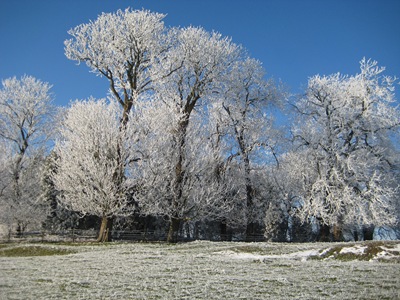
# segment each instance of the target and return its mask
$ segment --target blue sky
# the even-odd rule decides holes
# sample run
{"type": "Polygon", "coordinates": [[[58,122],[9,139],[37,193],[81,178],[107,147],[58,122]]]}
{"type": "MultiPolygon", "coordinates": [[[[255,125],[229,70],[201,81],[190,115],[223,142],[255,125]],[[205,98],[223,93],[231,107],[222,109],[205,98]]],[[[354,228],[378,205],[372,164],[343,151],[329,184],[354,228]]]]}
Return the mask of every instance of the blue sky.
{"type": "MultiPolygon", "coordinates": [[[[53,85],[52,91],[57,105],[67,105],[70,100],[83,99],[93,96],[99,98],[107,96],[108,82],[103,78],[97,77],[83,64],[79,66],[65,57],[63,41],[69,38],[67,31],[71,28],[94,19],[103,12],[111,12],[129,7],[136,9],[144,8],[153,11],[167,14],[165,21],[166,26],[201,26],[208,30],[214,30],[231,37],[233,41],[247,48],[251,56],[262,61],[268,76],[279,79],[288,86],[294,94],[303,91],[309,77],[318,74],[326,75],[338,72],[345,74],[356,74],[359,70],[359,62],[364,56],[378,61],[381,66],[387,66],[386,74],[400,77],[400,0],[394,0],[241,0],[67,0],[0,0],[0,79],[14,76],[31,75],[53,85]]],[[[399,100],[399,86],[396,93],[399,100]]]]}

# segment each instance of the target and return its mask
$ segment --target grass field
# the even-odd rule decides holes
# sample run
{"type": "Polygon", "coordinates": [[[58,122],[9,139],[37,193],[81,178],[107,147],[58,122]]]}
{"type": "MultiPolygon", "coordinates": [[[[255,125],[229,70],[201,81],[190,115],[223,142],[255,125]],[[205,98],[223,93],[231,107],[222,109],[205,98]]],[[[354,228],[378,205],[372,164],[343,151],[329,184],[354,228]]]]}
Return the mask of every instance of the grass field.
{"type": "Polygon", "coordinates": [[[381,243],[333,244],[321,243],[305,244],[245,243],[213,242],[203,241],[172,245],[160,243],[63,244],[38,243],[32,244],[0,244],[0,299],[214,299],[400,299],[400,267],[399,260],[400,242],[381,243]]]}

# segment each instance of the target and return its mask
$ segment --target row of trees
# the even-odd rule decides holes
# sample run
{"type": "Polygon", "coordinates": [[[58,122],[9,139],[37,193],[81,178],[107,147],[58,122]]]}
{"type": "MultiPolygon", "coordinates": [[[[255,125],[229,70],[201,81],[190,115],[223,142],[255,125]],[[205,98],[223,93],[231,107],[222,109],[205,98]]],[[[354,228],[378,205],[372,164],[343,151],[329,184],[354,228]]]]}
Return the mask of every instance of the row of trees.
{"type": "Polygon", "coordinates": [[[371,225],[394,225],[398,222],[399,194],[398,178],[399,174],[398,147],[399,111],[395,105],[394,90],[395,79],[383,76],[376,62],[362,59],[360,74],[353,76],[334,75],[311,77],[305,95],[296,99],[287,96],[275,82],[266,79],[260,62],[250,57],[243,48],[217,33],[198,28],[166,28],[163,23],[164,15],[142,10],[128,10],[100,15],[96,20],[70,30],[71,39],[65,41],[65,53],[69,59],[86,63],[91,71],[108,79],[110,86],[109,98],[76,101],[56,115],[50,103],[49,85],[30,77],[4,80],[1,93],[0,146],[4,149],[1,188],[2,223],[26,226],[26,220],[42,223],[49,213],[69,216],[69,212],[98,216],[102,220],[98,241],[110,240],[114,222],[142,214],[168,220],[168,241],[176,241],[183,223],[220,223],[220,235],[226,234],[228,228],[235,228],[247,237],[265,232],[267,238],[284,240],[297,222],[312,224],[322,233],[331,233],[335,239],[342,239],[342,229],[371,225]],[[274,126],[274,110],[284,107],[291,103],[290,111],[294,117],[289,130],[274,126]],[[57,128],[57,140],[50,153],[48,138],[47,128],[57,128]],[[18,209],[19,205],[27,209],[27,216],[18,209]]]}
{"type": "Polygon", "coordinates": [[[360,62],[361,73],[351,76],[344,76],[340,74],[325,76],[315,76],[309,79],[306,94],[293,105],[297,116],[291,128],[292,149],[281,157],[281,167],[279,171],[287,179],[280,182],[284,196],[287,202],[286,206],[296,210],[296,214],[302,222],[312,219],[320,226],[321,234],[328,236],[330,227],[335,240],[342,240],[343,229],[350,226],[357,232],[356,228],[397,224],[399,215],[399,126],[400,122],[399,113],[394,97],[394,83],[396,79],[382,75],[385,69],[377,66],[377,62],[364,59],[360,62]]]}

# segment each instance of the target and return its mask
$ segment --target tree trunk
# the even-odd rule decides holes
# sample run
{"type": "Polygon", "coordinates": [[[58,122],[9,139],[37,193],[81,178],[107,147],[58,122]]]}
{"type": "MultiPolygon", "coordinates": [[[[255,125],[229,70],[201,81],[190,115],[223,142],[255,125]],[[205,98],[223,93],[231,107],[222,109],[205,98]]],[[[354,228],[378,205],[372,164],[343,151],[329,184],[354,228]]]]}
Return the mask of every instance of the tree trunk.
{"type": "Polygon", "coordinates": [[[375,227],[372,225],[366,226],[368,225],[364,226],[363,226],[362,230],[363,232],[363,236],[364,240],[373,240],[373,235],[375,227]]]}
{"type": "MultiPolygon", "coordinates": [[[[173,208],[176,212],[180,210],[180,207],[184,207],[185,205],[183,197],[184,181],[185,172],[184,167],[185,155],[186,133],[189,122],[189,114],[187,114],[184,119],[184,120],[179,123],[179,127],[177,139],[177,145],[178,159],[175,166],[175,178],[174,191],[173,208]]],[[[168,243],[176,243],[177,241],[179,228],[181,223],[181,218],[178,218],[171,216],[170,225],[167,240],[168,243]]]]}
{"type": "Polygon", "coordinates": [[[112,234],[113,218],[105,216],[102,217],[101,225],[99,233],[97,240],[97,242],[110,242],[112,239],[112,234]]]}
{"type": "Polygon", "coordinates": [[[248,242],[256,242],[257,240],[257,227],[255,223],[253,222],[251,222],[247,224],[246,229],[246,234],[245,241],[248,242]]]}
{"type": "Polygon", "coordinates": [[[178,235],[181,222],[181,219],[172,217],[170,222],[169,233],[168,231],[167,242],[170,243],[176,243],[178,240],[178,235]]]}
{"type": "Polygon", "coordinates": [[[25,224],[22,222],[18,221],[17,226],[17,230],[16,228],[17,233],[17,237],[21,238],[23,235],[27,227],[27,224],[25,224]]]}
{"type": "Polygon", "coordinates": [[[353,229],[353,233],[354,241],[360,241],[361,240],[358,233],[358,229],[357,227],[354,231],[353,229]]]}
{"type": "Polygon", "coordinates": [[[256,241],[257,237],[256,236],[257,234],[261,234],[257,231],[257,224],[254,219],[253,212],[254,207],[253,195],[254,193],[252,185],[250,178],[250,168],[248,159],[245,160],[246,164],[246,198],[246,204],[248,219],[247,217],[246,234],[245,241],[247,242],[251,242],[256,241]]]}
{"type": "Polygon", "coordinates": [[[331,241],[330,234],[330,228],[329,226],[325,224],[321,224],[321,220],[320,223],[320,228],[319,230],[318,241],[323,242],[329,242],[331,241]]]}
{"type": "Polygon", "coordinates": [[[344,240],[343,237],[343,235],[342,226],[338,224],[334,224],[332,230],[333,230],[332,235],[333,233],[333,241],[336,242],[340,242],[344,240]]]}
{"type": "Polygon", "coordinates": [[[255,234],[255,226],[253,218],[253,195],[254,193],[252,183],[250,177],[250,160],[247,153],[245,152],[245,148],[242,140],[239,141],[241,141],[240,145],[243,157],[243,159],[245,170],[245,178],[246,202],[247,216],[248,216],[247,220],[245,241],[250,243],[253,239],[255,234]]]}
{"type": "Polygon", "coordinates": [[[17,226],[16,231],[17,234],[16,234],[18,238],[21,238],[23,234],[23,230],[21,224],[18,222],[17,226]]]}
{"type": "Polygon", "coordinates": [[[10,242],[11,240],[12,233],[12,229],[10,226],[8,229],[8,237],[7,235],[8,239],[7,242],[10,242]]]}
{"type": "Polygon", "coordinates": [[[227,226],[226,221],[222,220],[220,224],[220,237],[221,241],[231,241],[232,239],[232,234],[230,233],[228,233],[228,224],[227,226]]]}

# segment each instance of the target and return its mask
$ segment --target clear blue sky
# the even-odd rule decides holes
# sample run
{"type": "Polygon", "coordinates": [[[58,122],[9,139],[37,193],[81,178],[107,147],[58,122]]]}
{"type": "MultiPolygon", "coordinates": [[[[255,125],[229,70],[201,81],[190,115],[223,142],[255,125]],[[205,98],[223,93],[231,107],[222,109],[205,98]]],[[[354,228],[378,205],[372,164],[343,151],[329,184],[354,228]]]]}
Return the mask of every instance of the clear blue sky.
{"type": "MultiPolygon", "coordinates": [[[[305,87],[308,77],[317,74],[329,74],[339,72],[346,74],[356,74],[359,70],[359,62],[364,56],[376,60],[388,69],[386,74],[400,77],[400,0],[229,0],[46,0],[0,0],[0,79],[14,76],[31,75],[53,85],[53,91],[56,105],[67,105],[71,99],[84,99],[92,95],[98,98],[107,96],[108,82],[103,78],[97,77],[83,64],[79,66],[65,57],[63,42],[69,37],[66,31],[80,24],[94,19],[103,12],[111,12],[129,7],[136,9],[144,8],[153,11],[168,14],[165,20],[166,26],[201,26],[209,30],[214,30],[231,37],[233,41],[246,47],[251,55],[263,62],[268,75],[281,80],[288,85],[293,93],[300,92],[305,87]]],[[[396,93],[399,100],[399,85],[396,93]]]]}

